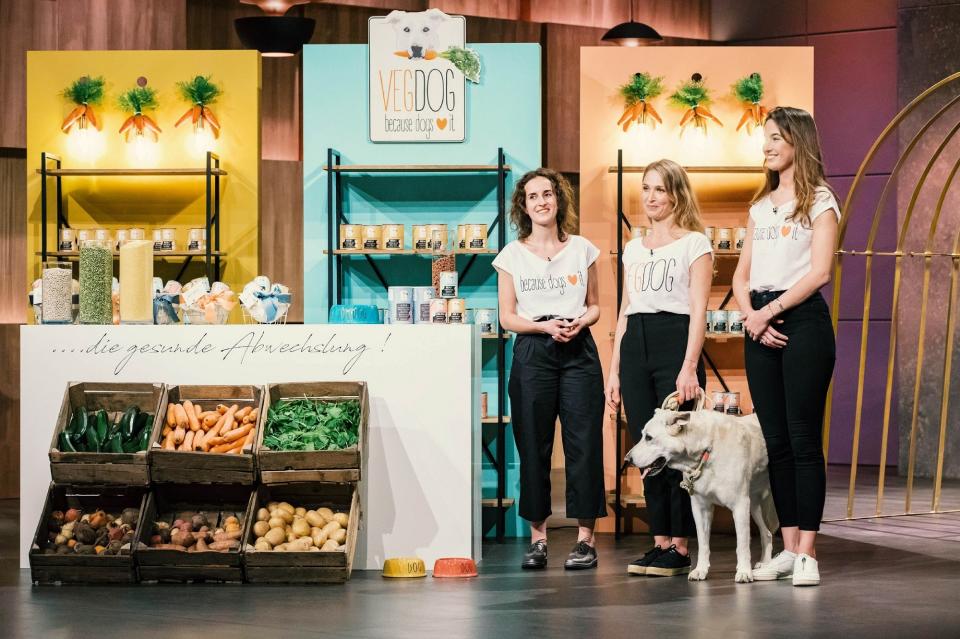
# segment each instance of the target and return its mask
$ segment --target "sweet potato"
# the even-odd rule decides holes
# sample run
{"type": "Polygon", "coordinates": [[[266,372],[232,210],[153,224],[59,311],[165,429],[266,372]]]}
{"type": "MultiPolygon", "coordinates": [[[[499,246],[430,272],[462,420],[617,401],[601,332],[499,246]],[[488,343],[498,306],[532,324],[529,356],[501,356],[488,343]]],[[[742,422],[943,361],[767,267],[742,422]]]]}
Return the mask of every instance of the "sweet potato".
{"type": "Polygon", "coordinates": [[[208,545],[210,550],[222,551],[226,551],[233,550],[239,548],[240,543],[239,540],[233,539],[229,540],[221,541],[216,541],[208,545]]]}

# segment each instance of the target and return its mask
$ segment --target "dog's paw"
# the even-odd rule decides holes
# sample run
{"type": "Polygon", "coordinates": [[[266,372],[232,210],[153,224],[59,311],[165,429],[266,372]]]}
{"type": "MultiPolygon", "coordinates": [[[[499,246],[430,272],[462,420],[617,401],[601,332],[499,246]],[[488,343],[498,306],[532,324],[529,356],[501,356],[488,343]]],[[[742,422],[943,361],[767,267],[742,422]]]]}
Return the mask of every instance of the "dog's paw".
{"type": "Polygon", "coordinates": [[[735,583],[749,583],[754,581],[752,570],[749,568],[744,569],[738,569],[735,576],[735,583]]]}
{"type": "Polygon", "coordinates": [[[708,572],[708,568],[699,568],[692,569],[688,575],[688,581],[702,581],[707,579],[708,572]]]}

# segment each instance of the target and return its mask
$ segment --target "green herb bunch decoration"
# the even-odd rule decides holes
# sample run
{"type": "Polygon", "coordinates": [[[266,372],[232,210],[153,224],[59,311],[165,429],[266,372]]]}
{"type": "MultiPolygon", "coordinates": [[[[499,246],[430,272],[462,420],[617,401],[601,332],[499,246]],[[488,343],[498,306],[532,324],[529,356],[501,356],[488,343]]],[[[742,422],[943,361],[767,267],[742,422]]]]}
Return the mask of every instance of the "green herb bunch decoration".
{"type": "Polygon", "coordinates": [[[459,70],[463,73],[466,79],[474,83],[479,83],[481,70],[481,63],[479,55],[474,50],[452,46],[446,50],[438,54],[438,57],[448,60],[459,70]]]}
{"type": "Polygon", "coordinates": [[[184,82],[178,82],[177,86],[183,100],[188,102],[191,106],[176,123],[175,127],[190,119],[196,131],[208,125],[215,139],[219,137],[221,126],[218,120],[214,115],[209,105],[215,102],[222,92],[219,86],[210,81],[210,76],[203,76],[197,75],[192,80],[184,82]]]}
{"type": "Polygon", "coordinates": [[[767,108],[759,105],[764,93],[763,81],[759,73],[753,73],[736,81],[732,87],[732,93],[739,100],[745,103],[744,112],[736,128],[737,132],[746,124],[749,133],[754,127],[761,126],[768,112],[767,108]]]}
{"type": "Polygon", "coordinates": [[[62,92],[62,96],[73,102],[76,106],[65,119],[61,126],[62,131],[66,133],[75,125],[80,129],[85,129],[88,122],[98,129],[100,125],[93,108],[102,102],[104,95],[105,79],[101,76],[94,78],[83,76],[73,82],[62,92]]]}
{"type": "Polygon", "coordinates": [[[131,133],[141,136],[148,134],[153,140],[157,142],[161,130],[154,120],[143,112],[158,108],[157,92],[153,89],[145,86],[137,86],[126,91],[119,96],[118,105],[125,112],[132,113],[122,125],[119,132],[129,141],[131,133]]]}
{"type": "Polygon", "coordinates": [[[706,132],[708,119],[714,121],[717,125],[722,126],[722,122],[710,112],[707,106],[711,101],[710,92],[704,83],[704,78],[698,73],[694,73],[690,80],[680,84],[674,92],[669,97],[670,102],[675,106],[686,110],[680,121],[681,135],[687,126],[692,125],[706,132]]]}

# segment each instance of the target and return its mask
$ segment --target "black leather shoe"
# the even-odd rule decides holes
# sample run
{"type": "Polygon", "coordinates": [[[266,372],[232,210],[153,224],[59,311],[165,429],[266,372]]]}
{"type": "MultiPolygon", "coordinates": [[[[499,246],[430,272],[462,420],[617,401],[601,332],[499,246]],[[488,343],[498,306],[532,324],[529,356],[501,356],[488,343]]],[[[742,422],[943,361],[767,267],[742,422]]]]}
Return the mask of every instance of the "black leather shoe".
{"type": "Polygon", "coordinates": [[[583,541],[578,541],[565,561],[564,568],[570,570],[578,570],[595,568],[598,563],[598,557],[595,549],[583,541]]]}
{"type": "Polygon", "coordinates": [[[544,569],[547,565],[547,543],[543,540],[539,540],[530,545],[527,552],[524,556],[521,568],[525,569],[544,569]]]}
{"type": "Polygon", "coordinates": [[[679,553],[675,545],[671,545],[667,550],[662,552],[647,568],[645,574],[648,576],[675,576],[689,573],[691,569],[691,561],[688,555],[683,555],[679,553]]]}

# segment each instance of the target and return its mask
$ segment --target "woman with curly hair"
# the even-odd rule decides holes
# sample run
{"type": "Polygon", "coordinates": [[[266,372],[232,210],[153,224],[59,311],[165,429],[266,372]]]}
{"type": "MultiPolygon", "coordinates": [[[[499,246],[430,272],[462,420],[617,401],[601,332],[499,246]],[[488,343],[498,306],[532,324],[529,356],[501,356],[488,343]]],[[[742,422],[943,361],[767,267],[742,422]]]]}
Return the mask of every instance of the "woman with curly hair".
{"type": "Polygon", "coordinates": [[[600,317],[596,261],[601,251],[589,241],[575,234],[577,223],[571,186],[561,173],[542,167],[521,177],[512,196],[511,219],[519,238],[503,248],[493,263],[498,272],[499,319],[504,329],[516,333],[509,384],[513,426],[520,460],[520,515],[531,523],[531,544],[521,566],[526,569],[543,569],[547,563],[546,521],[551,513],[550,472],[556,420],[560,420],[566,471],[566,516],[578,519],[578,540],[563,566],[567,569],[587,569],[597,567],[594,533],[595,518],[606,516],[602,451],[602,427],[604,407],[603,377],[597,349],[589,329],[600,317]]]}

